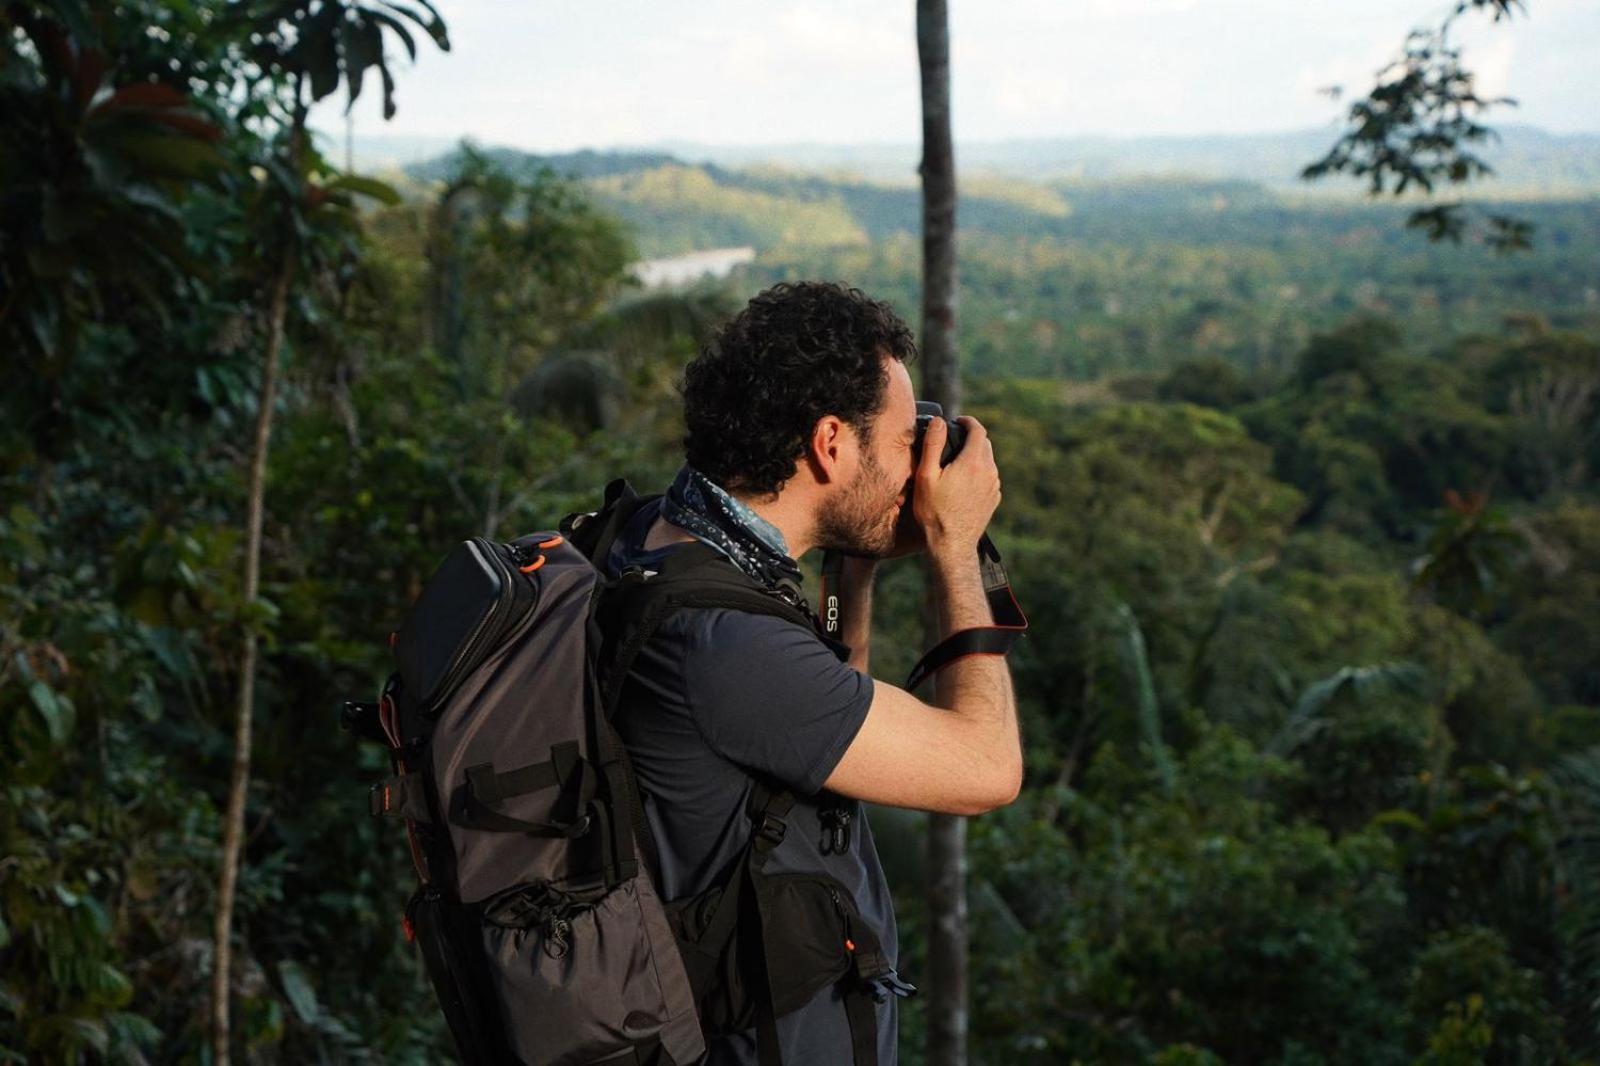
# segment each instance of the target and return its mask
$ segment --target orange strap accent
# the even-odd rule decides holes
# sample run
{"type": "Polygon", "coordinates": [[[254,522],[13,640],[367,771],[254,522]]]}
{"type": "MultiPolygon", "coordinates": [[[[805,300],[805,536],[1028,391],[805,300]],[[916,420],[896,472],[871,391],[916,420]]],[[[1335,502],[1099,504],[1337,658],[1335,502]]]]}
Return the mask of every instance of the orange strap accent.
{"type": "MultiPolygon", "coordinates": [[[[542,555],[528,565],[518,567],[521,573],[530,574],[541,568],[545,564],[546,558],[542,555]]],[[[563,543],[563,539],[559,534],[550,539],[534,545],[541,551],[558,547],[563,543]]]]}

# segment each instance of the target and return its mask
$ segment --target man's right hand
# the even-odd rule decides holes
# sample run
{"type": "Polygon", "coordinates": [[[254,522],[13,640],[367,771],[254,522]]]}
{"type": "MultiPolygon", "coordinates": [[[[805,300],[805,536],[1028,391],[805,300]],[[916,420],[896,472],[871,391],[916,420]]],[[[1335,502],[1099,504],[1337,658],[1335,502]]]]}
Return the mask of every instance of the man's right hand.
{"type": "Polygon", "coordinates": [[[914,480],[912,507],[915,519],[922,528],[930,555],[935,558],[967,559],[973,554],[1001,499],[1001,484],[988,431],[974,418],[962,415],[958,420],[967,433],[963,447],[946,467],[938,464],[949,432],[943,418],[933,419],[927,427],[914,480]]]}

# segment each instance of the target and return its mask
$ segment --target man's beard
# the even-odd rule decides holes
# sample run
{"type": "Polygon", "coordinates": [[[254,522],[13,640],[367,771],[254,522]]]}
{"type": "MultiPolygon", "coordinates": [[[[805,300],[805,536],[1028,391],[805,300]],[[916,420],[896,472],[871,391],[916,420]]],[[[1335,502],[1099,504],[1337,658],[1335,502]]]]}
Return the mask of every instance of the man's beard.
{"type": "Polygon", "coordinates": [[[894,502],[899,493],[890,495],[881,468],[867,452],[856,480],[845,493],[819,515],[817,541],[819,547],[865,557],[882,558],[892,552],[896,537],[894,502]]]}

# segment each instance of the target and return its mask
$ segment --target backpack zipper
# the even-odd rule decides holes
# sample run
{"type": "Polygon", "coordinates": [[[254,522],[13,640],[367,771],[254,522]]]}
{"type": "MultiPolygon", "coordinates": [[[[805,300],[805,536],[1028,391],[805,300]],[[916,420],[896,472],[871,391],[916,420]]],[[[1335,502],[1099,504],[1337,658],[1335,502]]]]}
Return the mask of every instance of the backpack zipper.
{"type": "Polygon", "coordinates": [[[844,946],[853,958],[856,950],[852,923],[838,891],[830,884],[827,888],[835,909],[844,926],[844,946]]]}
{"type": "Polygon", "coordinates": [[[537,580],[530,575],[521,573],[504,559],[499,546],[485,538],[475,537],[468,543],[481,564],[494,568],[501,578],[499,597],[494,604],[479,621],[459,654],[436,689],[430,704],[430,711],[435,710],[444,702],[466,676],[480,664],[483,649],[494,646],[526,613],[509,610],[516,600],[519,585],[527,587],[534,593],[529,609],[537,602],[537,580]]]}

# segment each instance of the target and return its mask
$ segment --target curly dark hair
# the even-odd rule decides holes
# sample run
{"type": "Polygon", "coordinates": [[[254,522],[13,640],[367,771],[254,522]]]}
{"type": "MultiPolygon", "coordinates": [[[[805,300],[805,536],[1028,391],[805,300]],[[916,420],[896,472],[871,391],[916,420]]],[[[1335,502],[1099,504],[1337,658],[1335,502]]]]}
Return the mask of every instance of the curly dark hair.
{"type": "Polygon", "coordinates": [[[794,473],[818,419],[835,414],[866,437],[872,416],[881,408],[887,381],[883,355],[905,362],[917,355],[911,331],[888,304],[870,299],[860,290],[831,282],[808,281],[777,284],[762,292],[718,331],[706,348],[687,366],[682,386],[686,423],[685,450],[688,463],[726,490],[761,495],[776,493],[794,473]]]}

